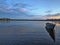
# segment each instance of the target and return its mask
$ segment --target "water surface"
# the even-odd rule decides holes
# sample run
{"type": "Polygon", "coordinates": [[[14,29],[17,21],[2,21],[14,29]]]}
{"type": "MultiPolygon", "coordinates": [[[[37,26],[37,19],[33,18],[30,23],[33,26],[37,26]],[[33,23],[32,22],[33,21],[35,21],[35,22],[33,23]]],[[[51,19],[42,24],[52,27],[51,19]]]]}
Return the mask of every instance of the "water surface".
{"type": "Polygon", "coordinates": [[[0,45],[60,45],[59,41],[60,43],[60,25],[59,24],[55,22],[56,24],[56,26],[54,30],[55,30],[55,39],[56,39],[55,43],[49,34],[46,30],[45,27],[45,23],[47,23],[47,21],[13,21],[9,22],[0,22],[0,45]]]}

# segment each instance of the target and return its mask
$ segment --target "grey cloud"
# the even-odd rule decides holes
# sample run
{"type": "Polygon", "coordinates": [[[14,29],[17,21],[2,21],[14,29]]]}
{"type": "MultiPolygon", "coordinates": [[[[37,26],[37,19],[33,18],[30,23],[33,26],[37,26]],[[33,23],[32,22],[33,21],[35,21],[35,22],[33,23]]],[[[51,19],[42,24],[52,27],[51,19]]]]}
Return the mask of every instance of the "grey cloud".
{"type": "Polygon", "coordinates": [[[17,3],[13,6],[16,6],[24,8],[28,5],[27,4],[21,3],[17,3]]]}
{"type": "Polygon", "coordinates": [[[51,13],[52,11],[53,10],[49,10],[45,11],[45,13],[51,13]]]}
{"type": "Polygon", "coordinates": [[[22,8],[28,8],[26,7],[30,5],[22,3],[17,3],[12,6],[12,7],[7,4],[6,5],[6,0],[0,0],[0,14],[2,17],[6,15],[8,16],[11,15],[9,16],[13,15],[15,17],[16,16],[17,17],[21,17],[19,18],[24,17],[33,17],[27,13],[29,12],[22,12],[18,10],[22,8]]]}
{"type": "Polygon", "coordinates": [[[60,16],[60,13],[54,13],[56,14],[45,15],[49,17],[50,16],[60,16]]]}

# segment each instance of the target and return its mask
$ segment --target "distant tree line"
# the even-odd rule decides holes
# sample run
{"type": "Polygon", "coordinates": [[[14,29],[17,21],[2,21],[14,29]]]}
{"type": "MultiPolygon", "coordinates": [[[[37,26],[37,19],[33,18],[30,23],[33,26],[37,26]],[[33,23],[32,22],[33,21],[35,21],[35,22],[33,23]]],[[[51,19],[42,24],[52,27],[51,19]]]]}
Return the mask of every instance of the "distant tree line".
{"type": "Polygon", "coordinates": [[[0,18],[0,21],[8,21],[12,19],[6,18],[0,18]]]}
{"type": "Polygon", "coordinates": [[[4,18],[0,18],[0,21],[60,21],[60,19],[45,19],[47,20],[41,19],[16,19],[4,18]]]}
{"type": "Polygon", "coordinates": [[[60,19],[45,19],[48,21],[60,21],[60,19]]]}

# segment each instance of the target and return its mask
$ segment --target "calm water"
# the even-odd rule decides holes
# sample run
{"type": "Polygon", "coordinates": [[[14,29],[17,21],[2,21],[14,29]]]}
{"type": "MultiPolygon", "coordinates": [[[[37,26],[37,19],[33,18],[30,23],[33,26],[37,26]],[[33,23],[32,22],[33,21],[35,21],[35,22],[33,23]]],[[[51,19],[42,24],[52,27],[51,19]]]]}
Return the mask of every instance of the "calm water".
{"type": "Polygon", "coordinates": [[[15,21],[17,22],[12,21],[10,22],[0,22],[0,45],[60,45],[60,27],[59,23],[54,22],[56,23],[55,32],[55,38],[56,39],[55,43],[49,34],[46,30],[45,27],[45,23],[48,21],[15,21]]]}

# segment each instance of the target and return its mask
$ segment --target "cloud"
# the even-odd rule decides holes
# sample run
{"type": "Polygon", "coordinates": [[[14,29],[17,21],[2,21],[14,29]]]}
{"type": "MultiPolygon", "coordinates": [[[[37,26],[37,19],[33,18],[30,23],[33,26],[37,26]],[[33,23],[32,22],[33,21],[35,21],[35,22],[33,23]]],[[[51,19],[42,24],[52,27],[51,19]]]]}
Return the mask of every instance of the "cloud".
{"type": "Polygon", "coordinates": [[[5,13],[11,12],[9,13],[13,12],[13,9],[9,7],[0,7],[0,11],[7,12],[5,13]]]}
{"type": "Polygon", "coordinates": [[[29,10],[25,8],[20,8],[19,11],[24,12],[29,12],[29,10]]]}
{"type": "Polygon", "coordinates": [[[17,3],[13,6],[17,6],[23,8],[27,8],[25,7],[30,5],[22,3],[21,3],[17,3]]]}
{"type": "Polygon", "coordinates": [[[20,3],[16,3],[13,5],[9,5],[5,2],[7,1],[2,0],[4,1],[0,0],[0,1],[4,3],[0,3],[0,11],[2,11],[8,13],[18,13],[16,12],[20,13],[19,12],[24,14],[24,13],[26,14],[31,10],[27,9],[27,6],[30,6],[28,4],[20,3]]]}
{"type": "MultiPolygon", "coordinates": [[[[16,17],[16,18],[36,18],[36,16],[30,15],[30,12],[31,10],[29,9],[30,5],[24,3],[19,3],[18,2],[14,4],[10,5],[6,3],[6,1],[3,0],[4,1],[0,0],[2,3],[0,3],[0,14],[2,17],[12,17],[15,18],[16,17]]],[[[33,10],[33,9],[32,10],[33,10]]]]}
{"type": "Polygon", "coordinates": [[[7,6],[8,7],[2,6],[4,7],[0,7],[0,19],[1,17],[5,17],[10,18],[8,17],[13,18],[27,18],[31,17],[28,13],[28,9],[26,8],[18,8],[7,6]]]}
{"type": "Polygon", "coordinates": [[[46,15],[47,19],[60,19],[60,13],[56,13],[54,14],[46,15]]]}
{"type": "Polygon", "coordinates": [[[44,12],[47,13],[47,14],[52,12],[52,10],[48,10],[44,12]]]}
{"type": "Polygon", "coordinates": [[[46,15],[47,16],[60,16],[60,13],[54,13],[56,14],[52,14],[48,15],[50,14],[46,15]]]}

